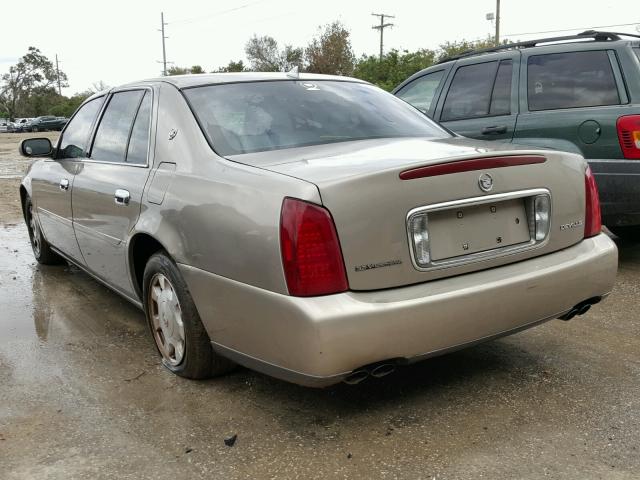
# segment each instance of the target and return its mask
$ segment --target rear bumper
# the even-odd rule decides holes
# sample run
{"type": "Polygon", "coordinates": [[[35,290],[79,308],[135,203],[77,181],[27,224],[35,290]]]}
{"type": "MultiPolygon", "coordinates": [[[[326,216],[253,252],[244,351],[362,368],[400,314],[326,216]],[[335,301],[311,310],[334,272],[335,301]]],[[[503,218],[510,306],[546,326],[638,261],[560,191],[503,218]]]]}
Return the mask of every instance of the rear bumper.
{"type": "Polygon", "coordinates": [[[617,271],[617,247],[606,235],[602,234],[561,251],[517,263],[451,278],[406,287],[367,292],[350,292],[322,297],[296,298],[252,287],[188,266],[180,265],[207,330],[217,351],[243,365],[295,383],[312,386],[326,386],[337,382],[361,366],[390,359],[411,362],[529,327],[548,319],[557,318],[585,299],[605,295],[611,291],[617,271]]]}
{"type": "Polygon", "coordinates": [[[596,160],[590,159],[588,162],[595,176],[599,191],[602,210],[602,220],[605,225],[610,226],[640,225],[640,160],[623,160],[619,159],[609,160],[596,160]]]}

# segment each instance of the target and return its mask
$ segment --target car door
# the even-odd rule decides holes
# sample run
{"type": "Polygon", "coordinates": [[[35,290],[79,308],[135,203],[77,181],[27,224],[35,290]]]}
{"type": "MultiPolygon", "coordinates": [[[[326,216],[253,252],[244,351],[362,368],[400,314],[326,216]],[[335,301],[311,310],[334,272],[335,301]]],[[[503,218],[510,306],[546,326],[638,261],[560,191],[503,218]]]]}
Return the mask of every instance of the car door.
{"type": "Polygon", "coordinates": [[[142,88],[117,91],[112,93],[96,128],[89,158],[84,160],[75,177],[73,193],[73,219],[77,240],[87,266],[93,273],[126,295],[134,295],[134,289],[128,274],[127,261],[127,238],[140,214],[142,193],[149,173],[149,147],[153,93],[151,89],[142,88]]]}
{"type": "Polygon", "coordinates": [[[537,48],[532,52],[523,52],[520,93],[521,113],[514,138],[514,142],[572,151],[584,155],[586,159],[623,158],[615,125],[618,118],[629,113],[629,101],[615,51],[591,45],[573,45],[574,51],[558,51],[558,46],[537,48]]]}
{"type": "Polygon", "coordinates": [[[87,150],[91,130],[103,103],[105,97],[97,97],[82,105],[71,119],[61,136],[54,152],[53,158],[42,161],[39,167],[32,170],[32,200],[36,209],[38,219],[43,233],[49,243],[76,262],[84,263],[76,240],[72,223],[72,197],[73,183],[78,164],[78,159],[84,157],[87,150]]]}
{"type": "Polygon", "coordinates": [[[438,103],[434,118],[449,129],[463,136],[484,140],[510,140],[514,133],[518,111],[517,94],[517,79],[520,56],[519,52],[505,54],[481,56],[460,60],[456,64],[454,70],[448,79],[438,103]]]}

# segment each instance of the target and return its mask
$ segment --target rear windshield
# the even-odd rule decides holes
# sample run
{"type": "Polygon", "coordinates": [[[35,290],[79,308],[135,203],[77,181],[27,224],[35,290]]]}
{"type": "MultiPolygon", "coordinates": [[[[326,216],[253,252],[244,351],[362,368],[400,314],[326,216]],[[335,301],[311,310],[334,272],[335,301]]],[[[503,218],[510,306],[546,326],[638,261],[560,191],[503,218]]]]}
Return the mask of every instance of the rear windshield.
{"type": "Polygon", "coordinates": [[[448,133],[417,110],[390,94],[370,85],[352,82],[330,81],[299,81],[291,80],[213,85],[186,89],[185,94],[201,126],[217,153],[221,155],[230,155],[362,139],[404,137],[420,137],[439,138],[450,137],[448,133]]]}

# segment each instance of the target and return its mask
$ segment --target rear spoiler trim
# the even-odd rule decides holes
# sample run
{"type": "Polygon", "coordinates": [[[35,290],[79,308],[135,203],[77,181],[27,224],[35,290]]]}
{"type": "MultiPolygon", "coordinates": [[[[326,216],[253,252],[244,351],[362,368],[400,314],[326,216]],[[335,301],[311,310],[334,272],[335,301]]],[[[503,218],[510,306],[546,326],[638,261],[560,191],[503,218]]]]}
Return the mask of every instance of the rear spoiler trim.
{"type": "Polygon", "coordinates": [[[534,164],[538,164],[546,162],[546,157],[539,155],[516,155],[512,156],[506,156],[477,158],[450,162],[414,168],[400,172],[399,177],[402,180],[409,180],[421,178],[465,172],[534,164]]]}

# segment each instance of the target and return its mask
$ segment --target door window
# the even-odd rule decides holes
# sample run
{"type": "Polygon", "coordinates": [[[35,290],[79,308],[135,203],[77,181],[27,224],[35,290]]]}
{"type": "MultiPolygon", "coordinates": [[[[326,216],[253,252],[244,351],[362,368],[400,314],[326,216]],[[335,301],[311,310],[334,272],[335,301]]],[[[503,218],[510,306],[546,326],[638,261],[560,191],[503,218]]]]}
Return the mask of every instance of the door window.
{"type": "Polygon", "coordinates": [[[85,149],[88,141],[91,128],[94,121],[104,101],[104,97],[99,97],[84,104],[80,108],[69,122],[62,136],[60,147],[58,151],[57,158],[71,158],[86,157],[85,149]]]}
{"type": "Polygon", "coordinates": [[[634,47],[633,50],[638,58],[639,61],[640,59],[640,48],[634,47]]]}
{"type": "Polygon", "coordinates": [[[607,52],[603,50],[591,51],[571,52],[532,56],[528,59],[527,72],[528,103],[530,111],[598,106],[619,104],[620,100],[611,64],[607,52]]]}
{"type": "Polygon", "coordinates": [[[126,159],[126,163],[139,164],[146,164],[147,160],[149,137],[149,133],[151,110],[151,93],[146,91],[137,113],[131,134],[126,159]]]}
{"type": "Polygon", "coordinates": [[[440,84],[444,74],[444,69],[424,75],[418,78],[407,85],[399,92],[396,95],[424,113],[428,113],[434,96],[437,89],[440,84]]]}
{"type": "Polygon", "coordinates": [[[99,124],[91,152],[91,158],[96,160],[110,162],[124,162],[126,155],[129,138],[137,111],[145,92],[141,90],[114,93],[110,100],[99,124]]]}
{"type": "Polygon", "coordinates": [[[510,110],[511,104],[512,74],[512,60],[504,60],[500,62],[495,81],[492,94],[489,112],[490,115],[508,115],[512,112],[510,110]]]}
{"type": "Polygon", "coordinates": [[[476,118],[494,115],[506,115],[510,113],[512,70],[512,60],[503,60],[498,65],[497,61],[463,66],[458,68],[450,85],[441,116],[441,121],[447,121],[476,118]]]}

